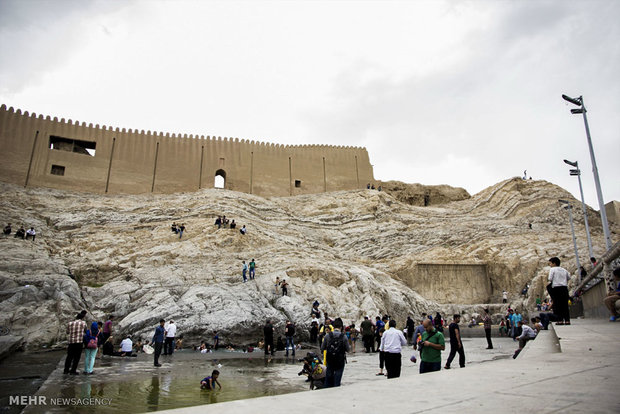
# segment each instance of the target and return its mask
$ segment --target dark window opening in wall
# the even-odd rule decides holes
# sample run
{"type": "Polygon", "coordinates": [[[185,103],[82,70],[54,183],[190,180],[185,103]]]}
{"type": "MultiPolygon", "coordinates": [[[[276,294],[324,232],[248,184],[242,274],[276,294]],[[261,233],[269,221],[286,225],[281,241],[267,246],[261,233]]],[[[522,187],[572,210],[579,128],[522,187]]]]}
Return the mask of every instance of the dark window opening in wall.
{"type": "Polygon", "coordinates": [[[65,166],[53,165],[52,164],[50,173],[53,175],[55,175],[64,176],[65,170],[65,166]]]}
{"type": "Polygon", "coordinates": [[[301,180],[295,180],[295,186],[296,188],[300,188],[301,186],[301,180]]]}
{"type": "Polygon", "coordinates": [[[224,170],[220,169],[216,171],[215,176],[214,187],[216,188],[225,189],[226,173],[224,170]]]}
{"type": "Polygon", "coordinates": [[[51,135],[49,141],[49,148],[51,149],[72,152],[95,157],[96,142],[77,140],[56,136],[51,135]]]}

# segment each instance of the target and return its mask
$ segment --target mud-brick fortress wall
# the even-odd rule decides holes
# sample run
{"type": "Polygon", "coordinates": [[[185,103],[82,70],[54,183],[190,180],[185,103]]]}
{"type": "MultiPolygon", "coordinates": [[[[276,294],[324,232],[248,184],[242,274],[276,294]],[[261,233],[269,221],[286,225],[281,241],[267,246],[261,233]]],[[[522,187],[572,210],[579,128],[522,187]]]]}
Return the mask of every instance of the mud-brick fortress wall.
{"type": "Polygon", "coordinates": [[[216,175],[225,177],[225,188],[265,196],[281,196],[363,188],[375,179],[366,148],[310,145],[294,146],[273,144],[228,138],[163,134],[159,132],[129,130],[89,124],[31,114],[1,105],[0,110],[0,152],[4,155],[0,166],[0,180],[26,186],[37,186],[100,193],[166,193],[195,191],[202,188],[213,188],[216,175]],[[87,148],[94,149],[94,156],[90,154],[87,148]]]}

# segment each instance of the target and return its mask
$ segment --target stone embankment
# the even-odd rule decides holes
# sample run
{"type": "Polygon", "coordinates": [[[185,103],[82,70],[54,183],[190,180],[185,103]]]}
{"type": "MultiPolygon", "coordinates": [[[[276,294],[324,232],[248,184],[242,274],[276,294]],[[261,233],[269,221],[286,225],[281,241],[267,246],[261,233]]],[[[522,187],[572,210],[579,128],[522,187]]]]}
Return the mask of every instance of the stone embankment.
{"type": "MultiPolygon", "coordinates": [[[[497,320],[506,307],[501,304],[501,290],[508,290],[512,304],[531,308],[536,294],[543,294],[547,258],[558,255],[570,271],[575,271],[569,222],[556,199],[573,199],[567,191],[545,181],[524,181],[516,178],[503,181],[469,198],[460,191],[445,192],[446,203],[424,207],[405,202],[389,191],[360,190],[267,199],[243,193],[215,189],[168,195],[96,195],[0,184],[2,220],[12,223],[14,231],[20,224],[37,229],[36,242],[7,237],[0,240],[0,323],[31,347],[51,346],[65,341],[65,325],[81,308],[89,311],[88,319],[102,320],[114,313],[116,333],[129,333],[149,339],[160,318],[175,320],[188,345],[211,337],[216,330],[224,343],[245,344],[259,340],[265,319],[272,318],[280,335],[287,318],[296,322],[302,335],[309,323],[310,303],[316,298],[327,314],[343,317],[346,323],[359,322],[364,315],[390,314],[403,323],[408,313],[418,318],[422,312],[463,313],[465,320],[489,304],[497,320]],[[255,258],[257,265],[256,280],[241,284],[241,264],[255,258]],[[237,221],[237,230],[218,229],[212,224],[219,214],[237,221]],[[289,282],[289,297],[283,297],[274,293],[275,278],[289,282]],[[420,276],[424,265],[427,273],[436,265],[446,270],[430,282],[420,276]],[[170,231],[171,222],[185,223],[186,231],[181,239],[170,231]],[[474,266],[473,276],[461,277],[460,266],[474,266]],[[530,282],[530,296],[524,300],[518,294],[530,282]],[[469,292],[468,301],[459,300],[458,291],[469,292]],[[249,234],[240,235],[238,228],[245,223],[249,234]]],[[[588,210],[595,251],[604,252],[602,232],[596,211],[588,210]]],[[[575,217],[577,233],[583,234],[583,218],[575,217]]],[[[586,252],[584,236],[579,248],[586,252]]]]}

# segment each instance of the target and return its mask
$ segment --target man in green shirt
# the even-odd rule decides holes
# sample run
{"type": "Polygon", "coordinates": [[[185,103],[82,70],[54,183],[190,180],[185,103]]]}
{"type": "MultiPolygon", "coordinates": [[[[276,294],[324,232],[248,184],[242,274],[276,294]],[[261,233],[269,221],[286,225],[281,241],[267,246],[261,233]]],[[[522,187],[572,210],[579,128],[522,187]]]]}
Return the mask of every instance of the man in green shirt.
{"type": "Polygon", "coordinates": [[[426,319],[423,323],[425,331],[422,335],[421,343],[423,344],[421,354],[420,373],[439,371],[441,368],[441,351],[445,350],[445,339],[442,333],[436,330],[430,320],[426,319]]]}

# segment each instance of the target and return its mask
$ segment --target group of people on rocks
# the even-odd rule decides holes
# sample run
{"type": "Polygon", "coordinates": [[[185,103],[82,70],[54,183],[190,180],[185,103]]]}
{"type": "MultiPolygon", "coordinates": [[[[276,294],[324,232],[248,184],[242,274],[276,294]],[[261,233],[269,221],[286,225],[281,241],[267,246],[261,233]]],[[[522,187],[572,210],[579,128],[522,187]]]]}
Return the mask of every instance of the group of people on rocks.
{"type": "MultiPolygon", "coordinates": [[[[369,183],[368,183],[366,188],[368,189],[375,190],[375,186],[373,182],[373,184],[369,183]]],[[[382,191],[382,186],[380,185],[376,188],[378,191],[382,191]]]]}
{"type": "Polygon", "coordinates": [[[186,228],[185,225],[185,223],[180,224],[176,224],[176,222],[173,222],[172,226],[171,224],[171,231],[176,234],[178,234],[179,238],[182,238],[182,236],[186,228]]]}
{"type": "MultiPolygon", "coordinates": [[[[36,232],[34,227],[30,227],[27,231],[22,224],[14,234],[14,238],[30,239],[34,242],[36,238],[36,232]]],[[[9,237],[12,232],[12,226],[10,222],[3,228],[3,233],[4,237],[9,237]]]]}
{"type": "Polygon", "coordinates": [[[242,273],[243,283],[247,282],[249,275],[249,280],[254,280],[255,278],[256,265],[255,260],[253,257],[250,262],[246,264],[245,260],[242,261],[242,273]]]}
{"type": "MultiPolygon", "coordinates": [[[[218,216],[215,221],[215,225],[219,229],[223,227],[225,228],[236,229],[237,224],[234,219],[230,220],[224,215],[222,216],[218,216]]],[[[178,224],[174,221],[171,226],[171,230],[174,234],[179,236],[179,238],[182,238],[183,234],[186,230],[185,223],[178,224]]],[[[247,228],[244,224],[240,229],[240,233],[244,236],[247,232],[247,228]]]]}
{"type": "Polygon", "coordinates": [[[289,283],[284,279],[280,280],[279,276],[276,276],[274,287],[275,294],[277,295],[280,293],[279,290],[280,288],[282,296],[288,296],[288,289],[289,283]]]}
{"type": "MultiPolygon", "coordinates": [[[[237,224],[234,219],[230,220],[224,215],[222,216],[218,216],[215,221],[215,225],[219,229],[223,227],[225,228],[236,229],[237,224]]],[[[240,228],[240,232],[243,236],[247,233],[247,229],[245,225],[241,225],[243,226],[240,228]]]]}

